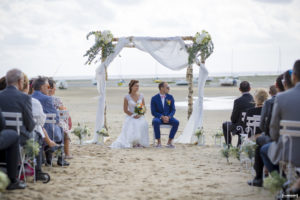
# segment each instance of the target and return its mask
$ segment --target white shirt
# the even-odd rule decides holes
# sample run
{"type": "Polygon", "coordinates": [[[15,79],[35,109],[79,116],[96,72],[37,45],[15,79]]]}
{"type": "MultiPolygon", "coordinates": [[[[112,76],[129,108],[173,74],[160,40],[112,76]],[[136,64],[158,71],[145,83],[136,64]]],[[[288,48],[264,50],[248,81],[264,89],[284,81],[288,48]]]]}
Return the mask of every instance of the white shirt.
{"type": "Polygon", "coordinates": [[[46,116],[43,110],[41,103],[37,99],[33,98],[32,99],[32,110],[33,116],[35,120],[36,124],[35,128],[37,132],[38,132],[42,135],[43,139],[45,136],[42,128],[46,120],[46,116]]]}
{"type": "Polygon", "coordinates": [[[164,95],[160,94],[161,99],[163,107],[164,109],[164,106],[166,95],[164,95]]]}

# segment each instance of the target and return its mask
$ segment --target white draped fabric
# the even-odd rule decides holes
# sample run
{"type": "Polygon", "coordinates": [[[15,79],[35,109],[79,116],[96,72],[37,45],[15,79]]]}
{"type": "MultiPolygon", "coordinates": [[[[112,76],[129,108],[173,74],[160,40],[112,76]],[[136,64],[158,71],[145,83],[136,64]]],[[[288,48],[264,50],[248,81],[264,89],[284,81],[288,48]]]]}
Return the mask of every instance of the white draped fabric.
{"type": "MultiPolygon", "coordinates": [[[[104,125],[105,94],[106,83],[105,78],[105,69],[121,51],[124,47],[128,46],[132,46],[148,53],[155,59],[160,63],[166,67],[173,70],[179,70],[184,68],[188,66],[188,54],[186,50],[185,44],[181,37],[158,38],[148,37],[134,37],[130,38],[120,38],[117,44],[114,49],[114,53],[110,54],[103,63],[101,63],[96,70],[96,74],[97,86],[99,94],[98,104],[94,136],[92,141],[89,142],[93,143],[97,143],[99,135],[95,131],[101,130],[104,125]]],[[[198,113],[197,117],[201,116],[202,120],[202,109],[199,113],[198,105],[194,113],[198,113]]],[[[204,76],[199,71],[199,82],[203,82],[202,77],[204,76]]],[[[199,94],[203,93],[204,92],[199,90],[199,94]]],[[[202,67],[205,69],[204,64],[202,67]]],[[[208,70],[203,70],[206,71],[206,75],[208,70]]]]}
{"type": "Polygon", "coordinates": [[[202,128],[203,118],[203,107],[204,87],[208,76],[208,72],[204,64],[201,63],[198,78],[198,98],[195,102],[193,106],[193,110],[192,114],[189,119],[188,122],[185,127],[183,132],[179,137],[174,140],[175,143],[193,143],[197,141],[198,140],[194,133],[195,131],[198,127],[202,128]]]}

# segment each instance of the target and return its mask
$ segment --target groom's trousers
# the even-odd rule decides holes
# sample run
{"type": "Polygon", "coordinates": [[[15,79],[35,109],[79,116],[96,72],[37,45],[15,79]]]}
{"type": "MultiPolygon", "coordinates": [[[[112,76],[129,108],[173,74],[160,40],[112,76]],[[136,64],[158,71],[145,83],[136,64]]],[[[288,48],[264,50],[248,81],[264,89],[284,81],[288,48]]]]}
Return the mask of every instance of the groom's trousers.
{"type": "Polygon", "coordinates": [[[155,137],[156,139],[160,139],[160,125],[163,124],[171,125],[172,126],[169,136],[170,139],[173,139],[174,138],[177,131],[178,130],[179,122],[176,118],[175,119],[174,117],[169,120],[169,123],[163,123],[162,119],[158,118],[154,118],[152,122],[153,128],[154,126],[155,137]]]}

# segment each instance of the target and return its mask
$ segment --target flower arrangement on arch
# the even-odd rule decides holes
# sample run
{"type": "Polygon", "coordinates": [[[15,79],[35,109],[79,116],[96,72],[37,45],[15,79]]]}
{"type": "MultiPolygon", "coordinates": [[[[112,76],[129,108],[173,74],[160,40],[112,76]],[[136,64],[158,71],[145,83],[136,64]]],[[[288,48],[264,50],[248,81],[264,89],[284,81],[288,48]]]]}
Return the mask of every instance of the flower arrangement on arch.
{"type": "Polygon", "coordinates": [[[144,107],[143,103],[137,103],[134,110],[134,113],[138,115],[144,115],[146,110],[145,105],[144,107]]]}
{"type": "Polygon", "coordinates": [[[210,34],[206,31],[204,30],[203,29],[201,33],[197,32],[194,37],[192,46],[188,47],[187,50],[189,54],[188,63],[191,64],[194,62],[197,57],[199,57],[201,58],[201,62],[204,63],[207,58],[212,54],[214,47],[210,34]]]}
{"type": "MultiPolygon", "coordinates": [[[[114,52],[114,50],[113,37],[112,33],[108,30],[103,30],[105,31],[93,31],[88,33],[86,37],[87,37],[87,41],[91,35],[94,35],[95,37],[95,42],[93,46],[84,54],[84,56],[88,56],[88,59],[85,64],[91,64],[93,61],[97,56],[97,55],[101,53],[101,55],[100,59],[105,58],[107,58],[110,54],[114,52]]],[[[97,63],[97,60],[94,62],[97,63]]]]}

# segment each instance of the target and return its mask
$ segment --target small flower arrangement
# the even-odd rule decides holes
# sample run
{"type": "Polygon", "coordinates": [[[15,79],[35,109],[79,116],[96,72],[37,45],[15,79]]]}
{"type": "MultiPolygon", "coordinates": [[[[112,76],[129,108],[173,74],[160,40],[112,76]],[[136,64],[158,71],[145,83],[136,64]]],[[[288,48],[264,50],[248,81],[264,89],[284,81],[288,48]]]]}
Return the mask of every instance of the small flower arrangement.
{"type": "Polygon", "coordinates": [[[234,157],[235,158],[240,161],[241,152],[239,147],[231,147],[230,150],[230,155],[234,157]]]}
{"type": "Polygon", "coordinates": [[[269,176],[266,178],[264,180],[263,186],[267,189],[272,193],[274,194],[279,191],[282,187],[282,186],[286,181],[286,179],[282,177],[280,177],[279,173],[276,171],[272,171],[274,172],[271,172],[270,176],[269,176]]]}
{"type": "Polygon", "coordinates": [[[28,139],[26,142],[24,149],[26,156],[31,157],[35,157],[39,154],[40,148],[40,144],[39,146],[38,142],[34,141],[34,139],[28,139]]]}
{"type": "Polygon", "coordinates": [[[96,132],[97,134],[101,136],[102,135],[104,137],[109,137],[109,135],[107,129],[103,127],[101,130],[96,132]]]}
{"type": "Polygon", "coordinates": [[[214,137],[219,138],[223,137],[223,132],[221,130],[217,130],[216,135],[215,133],[214,137]]]}
{"type": "Polygon", "coordinates": [[[242,152],[243,152],[247,155],[249,159],[252,159],[253,158],[255,154],[255,150],[257,147],[256,143],[250,140],[245,140],[243,144],[242,145],[242,152]]]}
{"type": "Polygon", "coordinates": [[[197,136],[197,138],[198,138],[204,134],[204,130],[202,126],[201,129],[199,126],[195,131],[195,136],[197,136]]]}
{"type": "Polygon", "coordinates": [[[144,105],[141,103],[137,103],[134,110],[134,113],[138,115],[144,115],[145,114],[145,110],[146,110],[144,105]]]}
{"type": "Polygon", "coordinates": [[[74,135],[78,137],[80,141],[86,136],[88,136],[86,135],[90,136],[90,130],[85,124],[83,127],[79,124],[81,123],[78,123],[77,127],[74,128],[72,132],[74,135]]]}
{"type": "Polygon", "coordinates": [[[204,63],[207,58],[212,54],[214,47],[210,34],[206,31],[204,29],[201,33],[197,32],[194,37],[192,46],[187,48],[187,50],[189,54],[189,58],[188,63],[191,64],[194,62],[195,58],[197,58],[199,55],[201,58],[201,62],[203,62],[204,63]]]}
{"type": "Polygon", "coordinates": [[[0,171],[0,196],[1,194],[1,193],[5,191],[10,182],[9,178],[8,177],[4,172],[0,171]]]}
{"type": "MultiPolygon", "coordinates": [[[[101,51],[101,58],[107,58],[110,54],[114,52],[114,46],[112,42],[113,41],[113,37],[112,33],[108,30],[104,30],[106,31],[93,31],[88,33],[87,35],[87,39],[89,39],[90,36],[93,35],[95,36],[95,44],[88,50],[84,56],[88,56],[88,59],[86,63],[84,64],[91,64],[92,62],[101,51]]],[[[97,62],[96,60],[95,63],[97,62]]]]}
{"type": "Polygon", "coordinates": [[[229,162],[230,150],[225,144],[223,148],[221,151],[222,156],[226,158],[228,164],[229,162]]]}

